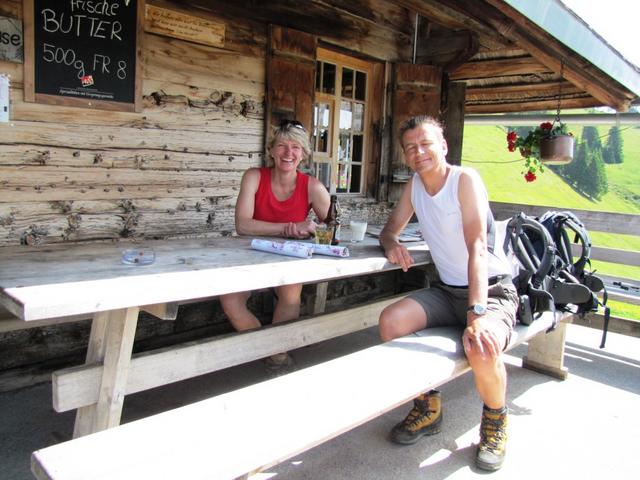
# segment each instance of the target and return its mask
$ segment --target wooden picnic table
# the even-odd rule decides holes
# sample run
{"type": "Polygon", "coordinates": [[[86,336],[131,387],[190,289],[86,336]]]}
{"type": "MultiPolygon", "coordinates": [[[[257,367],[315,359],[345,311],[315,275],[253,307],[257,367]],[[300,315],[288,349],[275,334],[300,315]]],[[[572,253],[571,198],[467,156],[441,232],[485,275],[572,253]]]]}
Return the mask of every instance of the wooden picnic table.
{"type": "MultiPolygon", "coordinates": [[[[323,315],[324,328],[335,331],[304,335],[319,327],[317,323],[301,321],[290,323],[280,336],[272,333],[282,328],[260,329],[227,341],[228,347],[209,341],[194,354],[194,345],[169,352],[165,348],[157,354],[143,354],[132,363],[132,349],[139,311],[144,310],[164,319],[174,319],[180,302],[209,298],[228,293],[265,288],[294,283],[323,283],[329,280],[398,269],[387,262],[375,238],[367,237],[364,242],[347,245],[351,253],[348,258],[314,255],[308,260],[252,250],[247,237],[145,241],[136,244],[118,243],[67,244],[30,247],[6,247],[0,249],[0,304],[26,324],[49,319],[93,317],[91,332],[85,365],[54,373],[53,384],[54,408],[59,411],[77,408],[74,438],[118,425],[125,395],[131,393],[251,360],[295,346],[344,334],[367,325],[344,327],[346,315],[323,315]],[[120,260],[123,250],[133,248],[155,253],[155,261],[149,265],[126,265],[120,260]],[[299,343],[285,339],[295,334],[301,334],[299,343]],[[244,341],[251,342],[251,348],[237,348],[244,341]],[[201,360],[211,356],[211,363],[201,360]],[[221,355],[234,357],[228,360],[221,355]]],[[[432,262],[426,245],[417,242],[408,245],[418,266],[432,262]]],[[[368,312],[373,318],[378,310],[368,312]]]]}

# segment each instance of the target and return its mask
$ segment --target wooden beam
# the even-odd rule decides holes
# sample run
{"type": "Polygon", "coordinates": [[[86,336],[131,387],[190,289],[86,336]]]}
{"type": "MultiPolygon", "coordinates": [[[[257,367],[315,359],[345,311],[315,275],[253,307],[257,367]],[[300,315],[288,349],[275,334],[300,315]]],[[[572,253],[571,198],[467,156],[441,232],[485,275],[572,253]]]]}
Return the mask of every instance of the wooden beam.
{"type": "Polygon", "coordinates": [[[474,61],[466,63],[455,69],[449,73],[450,79],[456,81],[470,79],[498,77],[522,75],[549,73],[553,72],[549,68],[542,64],[532,57],[522,57],[518,58],[506,58],[474,61]]]}
{"type": "Polygon", "coordinates": [[[452,69],[466,62],[478,52],[479,48],[478,36],[472,32],[466,30],[450,33],[419,37],[418,42],[416,56],[416,63],[425,64],[441,65],[446,70],[452,69]]]}
{"type": "MultiPolygon", "coordinates": [[[[406,295],[400,295],[361,306],[330,314],[321,315],[313,318],[280,324],[274,327],[264,327],[254,331],[192,342],[144,353],[133,357],[126,387],[121,393],[127,395],[251,361],[286,350],[290,350],[363,329],[376,325],[382,309],[406,295]]],[[[55,372],[52,377],[54,410],[61,412],[93,404],[98,400],[101,379],[104,369],[101,365],[88,364],[55,372]]]]}
{"type": "Polygon", "coordinates": [[[431,21],[452,29],[466,29],[480,33],[490,37],[495,37],[495,31],[485,24],[475,18],[447,5],[435,0],[395,0],[395,3],[399,4],[425,17],[431,21]]]}
{"type": "MultiPolygon", "coordinates": [[[[640,266],[640,252],[634,251],[593,246],[591,248],[590,255],[592,260],[596,260],[631,266],[640,266]]],[[[572,248],[574,255],[580,255],[582,247],[575,244],[572,248]]]]}
{"type": "MultiPolygon", "coordinates": [[[[466,109],[466,114],[486,114],[499,112],[501,113],[550,110],[555,110],[557,107],[557,99],[542,100],[536,99],[536,101],[527,102],[523,99],[518,101],[508,102],[491,101],[480,103],[473,103],[467,100],[466,109]]],[[[562,102],[562,108],[585,108],[601,106],[603,104],[593,97],[586,97],[574,99],[564,99],[562,102]]]]}
{"type": "Polygon", "coordinates": [[[578,89],[569,82],[565,81],[561,82],[555,81],[549,81],[549,82],[529,83],[505,84],[494,84],[483,86],[471,86],[467,85],[466,91],[467,95],[467,99],[474,96],[497,96],[507,94],[529,94],[532,96],[542,95],[544,93],[550,95],[557,95],[559,90],[559,85],[562,84],[562,92],[566,94],[573,93],[578,93],[582,91],[578,89]]]}
{"type": "MultiPolygon", "coordinates": [[[[640,235],[640,215],[627,214],[621,213],[602,212],[570,209],[576,215],[589,231],[596,231],[608,233],[636,235],[640,235]]],[[[524,212],[528,215],[539,216],[550,210],[557,210],[559,207],[551,206],[539,206],[497,202],[490,202],[492,211],[497,219],[506,219],[520,212],[524,212]]]]}
{"type": "Polygon", "coordinates": [[[484,19],[501,35],[506,39],[524,48],[541,63],[554,72],[559,73],[564,68],[563,76],[579,88],[590,94],[601,102],[619,111],[628,111],[632,97],[621,87],[617,86],[608,75],[604,74],[570,49],[502,0],[484,0],[487,5],[494,6],[493,10],[481,5],[459,0],[445,0],[449,4],[455,4],[467,10],[471,16],[484,19]],[[561,61],[565,63],[561,68],[561,61]]]}
{"type": "Polygon", "coordinates": [[[97,313],[93,322],[87,356],[87,364],[98,362],[102,363],[100,376],[96,390],[96,396],[95,401],[89,403],[77,410],[74,432],[74,438],[110,428],[119,425],[125,393],[133,344],[138,317],[139,309],[136,307],[124,309],[97,313]]]}

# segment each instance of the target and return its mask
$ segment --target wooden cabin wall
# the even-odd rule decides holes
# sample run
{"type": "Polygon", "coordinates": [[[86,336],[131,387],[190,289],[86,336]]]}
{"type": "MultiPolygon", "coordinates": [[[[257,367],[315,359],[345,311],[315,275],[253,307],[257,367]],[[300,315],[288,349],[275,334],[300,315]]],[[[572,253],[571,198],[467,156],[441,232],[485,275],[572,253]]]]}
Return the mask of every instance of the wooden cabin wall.
{"type": "MultiPolygon", "coordinates": [[[[205,2],[204,9],[186,6],[199,3],[147,0],[148,4],[206,18],[225,25],[225,46],[218,48],[145,32],[143,42],[142,111],[135,114],[24,102],[22,64],[0,61],[0,73],[10,74],[10,124],[0,124],[0,246],[24,244],[219,235],[233,234],[233,214],[241,176],[247,168],[263,164],[266,36],[269,23],[279,23],[317,35],[322,43],[386,62],[407,61],[411,53],[411,13],[379,0],[313,0],[289,13],[289,2],[263,2],[269,8],[247,10],[256,2],[205,2]]],[[[0,364],[0,391],[47,380],[50,370],[81,362],[87,345],[88,321],[0,333],[0,349],[7,354],[0,364]]],[[[134,347],[137,352],[232,330],[216,300],[181,307],[176,322],[161,322],[142,313],[134,347]]],[[[395,273],[331,282],[327,307],[332,309],[397,292],[407,275],[395,273]]],[[[390,207],[370,196],[341,201],[346,220],[352,212],[368,212],[370,222],[384,223],[390,207]]],[[[269,322],[273,300],[262,293],[252,297],[251,307],[264,322],[269,322]]],[[[22,18],[22,0],[3,0],[0,4],[0,15],[22,18]]],[[[306,286],[304,298],[313,296],[313,286],[306,286]]]]}
{"type": "MultiPolygon", "coordinates": [[[[304,8],[291,13],[289,2],[265,2],[272,7],[251,10],[256,15],[246,15],[251,2],[207,2],[207,11],[183,6],[184,2],[148,0],[148,4],[177,10],[225,24],[225,43],[223,49],[145,32],[143,40],[143,108],[140,113],[116,112],[24,102],[22,64],[0,62],[0,72],[11,74],[10,123],[0,125],[0,245],[39,244],[55,242],[174,237],[200,235],[229,235],[233,230],[233,212],[241,175],[249,167],[262,165],[263,151],[266,33],[268,22],[284,21],[319,36],[322,41],[387,61],[407,58],[410,52],[410,15],[408,10],[382,2],[312,1],[304,8]]],[[[0,6],[0,15],[22,18],[22,0],[4,0],[0,6]]],[[[378,205],[358,199],[359,207],[371,205],[375,219],[378,205]]]]}
{"type": "MultiPolygon", "coordinates": [[[[264,78],[264,35],[248,42],[243,34],[241,47],[234,48],[235,28],[228,28],[230,48],[220,49],[147,33],[143,40],[143,108],[141,113],[113,112],[24,102],[22,64],[0,62],[0,71],[11,73],[11,122],[0,127],[0,245],[30,244],[107,239],[227,234],[233,229],[233,208],[242,171],[262,163],[264,78]]],[[[21,17],[21,0],[10,0],[0,5],[0,14],[21,17]]]]}

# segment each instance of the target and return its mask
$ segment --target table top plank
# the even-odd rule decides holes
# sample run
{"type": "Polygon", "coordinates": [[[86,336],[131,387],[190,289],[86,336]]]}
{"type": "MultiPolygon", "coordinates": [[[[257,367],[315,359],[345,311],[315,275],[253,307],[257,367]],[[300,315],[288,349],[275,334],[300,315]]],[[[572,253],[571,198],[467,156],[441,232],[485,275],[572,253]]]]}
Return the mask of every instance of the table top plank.
{"type": "MultiPolygon", "coordinates": [[[[69,244],[38,247],[6,247],[0,249],[0,303],[20,319],[30,321],[85,314],[129,307],[212,297],[227,293],[264,288],[294,283],[310,283],[395,269],[399,267],[388,263],[375,239],[369,238],[359,244],[348,244],[351,256],[344,258],[315,255],[310,259],[301,259],[252,250],[249,237],[225,237],[219,238],[147,241],[135,245],[126,243],[69,244]],[[126,265],[121,263],[121,251],[128,248],[152,249],[155,253],[155,262],[150,265],[126,265]]],[[[427,248],[422,242],[409,246],[417,265],[423,265],[432,261],[427,248]]]]}

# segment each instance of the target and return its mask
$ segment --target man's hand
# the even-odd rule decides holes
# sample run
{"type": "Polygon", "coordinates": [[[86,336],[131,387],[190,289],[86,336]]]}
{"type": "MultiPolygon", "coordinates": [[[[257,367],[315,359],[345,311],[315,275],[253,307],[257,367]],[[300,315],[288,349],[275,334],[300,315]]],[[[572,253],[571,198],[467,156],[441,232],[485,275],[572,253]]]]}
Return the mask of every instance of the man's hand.
{"type": "Polygon", "coordinates": [[[500,355],[502,349],[494,333],[485,327],[485,317],[476,315],[472,312],[467,313],[467,326],[464,331],[462,339],[465,352],[471,352],[475,350],[483,357],[489,356],[496,357],[500,355]]]}
{"type": "Polygon", "coordinates": [[[413,265],[414,261],[407,248],[398,243],[395,244],[395,245],[385,251],[385,255],[390,263],[400,265],[403,271],[405,272],[413,265]]]}

